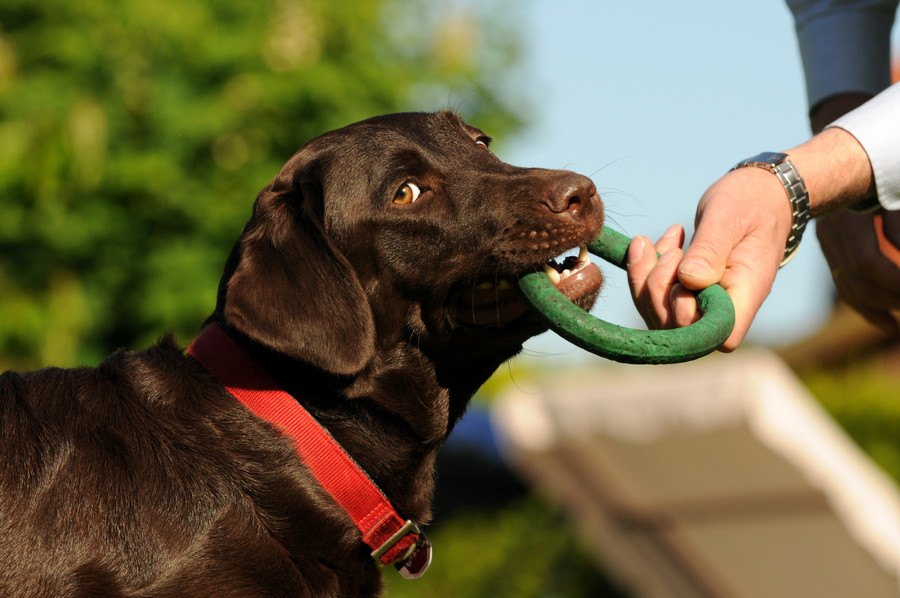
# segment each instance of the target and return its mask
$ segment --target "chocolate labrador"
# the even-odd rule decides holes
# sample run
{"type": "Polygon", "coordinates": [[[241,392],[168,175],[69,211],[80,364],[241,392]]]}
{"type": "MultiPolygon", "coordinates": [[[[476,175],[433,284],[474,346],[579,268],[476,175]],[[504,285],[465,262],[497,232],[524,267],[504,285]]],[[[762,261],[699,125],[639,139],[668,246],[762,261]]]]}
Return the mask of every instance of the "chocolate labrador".
{"type": "MultiPolygon", "coordinates": [[[[379,564],[385,563],[343,502],[334,495],[278,423],[236,399],[242,368],[259,375],[242,386],[261,392],[262,407],[275,390],[324,429],[331,440],[408,523],[393,539],[376,541],[385,551],[409,531],[413,548],[388,560],[402,565],[426,543],[417,526],[429,521],[435,454],[479,386],[530,337],[546,328],[523,301],[515,281],[524,273],[547,267],[561,292],[587,309],[602,286],[599,270],[581,254],[558,264],[551,258],[583,245],[598,234],[604,212],[592,181],[572,172],[510,166],[491,153],[488,136],[449,112],[383,115],[322,135],[303,146],[256,199],[250,219],[227,260],[215,310],[202,332],[216,331],[199,350],[185,352],[170,337],[143,351],[117,351],[97,366],[0,375],[0,596],[65,596],[374,596],[382,590],[379,564]],[[246,364],[205,363],[232,349],[246,364]]],[[[344,484],[349,477],[326,464],[324,473],[344,484]]]]}

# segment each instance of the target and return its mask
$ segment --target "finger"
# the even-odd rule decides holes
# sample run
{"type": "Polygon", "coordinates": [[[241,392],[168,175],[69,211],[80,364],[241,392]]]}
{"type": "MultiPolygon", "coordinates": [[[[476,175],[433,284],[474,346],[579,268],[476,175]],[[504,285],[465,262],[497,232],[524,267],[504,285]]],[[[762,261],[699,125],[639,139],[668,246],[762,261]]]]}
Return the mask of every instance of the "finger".
{"type": "Polygon", "coordinates": [[[647,291],[646,281],[648,276],[653,269],[657,262],[656,253],[649,238],[636,235],[631,242],[627,251],[626,270],[630,291],[637,310],[648,326],[652,327],[651,309],[647,291]]]}
{"type": "Polygon", "coordinates": [[[719,221],[714,212],[708,211],[700,221],[693,238],[678,269],[678,277],[683,286],[691,290],[700,290],[720,281],[725,271],[727,258],[740,239],[733,234],[733,228],[730,223],[719,221]]]}
{"type": "Polygon", "coordinates": [[[632,294],[636,297],[640,295],[644,287],[647,276],[656,263],[656,256],[655,252],[648,249],[653,246],[648,238],[641,236],[637,236],[632,239],[629,245],[626,256],[626,270],[629,283],[632,289],[632,294]]]}
{"type": "Polygon", "coordinates": [[[666,253],[672,249],[679,248],[679,249],[683,246],[685,234],[683,226],[679,224],[675,224],[668,229],[655,245],[657,253],[661,255],[666,253]]]}
{"type": "MultiPolygon", "coordinates": [[[[772,242],[780,236],[773,227],[742,222],[728,209],[721,214],[710,205],[698,221],[697,231],[678,269],[678,281],[687,289],[697,291],[716,283],[723,287],[733,302],[735,313],[735,322],[731,335],[720,348],[724,351],[732,351],[738,347],[746,335],[763,302],[771,290],[784,247],[779,243],[772,242]]],[[[676,309],[682,310],[678,318],[688,318],[690,312],[685,298],[676,309]]]]}
{"type": "Polygon", "coordinates": [[[658,259],[656,265],[646,278],[646,291],[650,306],[652,323],[647,323],[655,328],[668,328],[674,326],[670,302],[672,290],[677,282],[677,267],[684,253],[676,247],[669,250],[658,259]]]}
{"type": "Polygon", "coordinates": [[[672,307],[674,326],[681,327],[687,326],[699,320],[700,314],[695,293],[686,288],[680,284],[675,284],[672,290],[670,303],[672,307]]]}
{"type": "MultiPolygon", "coordinates": [[[[755,316],[766,296],[755,291],[753,286],[737,285],[726,289],[733,303],[735,311],[735,322],[733,330],[720,348],[721,351],[730,352],[736,349],[742,342],[746,335],[755,316]]],[[[696,293],[677,283],[673,288],[670,301],[673,325],[679,327],[687,326],[699,320],[701,315],[697,301],[696,293]]],[[[728,276],[727,274],[722,286],[727,285],[728,276]]]]}
{"type": "Polygon", "coordinates": [[[741,344],[748,332],[755,317],[772,288],[776,271],[774,266],[771,271],[758,269],[751,263],[742,261],[730,267],[720,282],[721,286],[727,291],[734,305],[735,317],[735,323],[732,332],[720,349],[725,352],[733,351],[741,344]]]}

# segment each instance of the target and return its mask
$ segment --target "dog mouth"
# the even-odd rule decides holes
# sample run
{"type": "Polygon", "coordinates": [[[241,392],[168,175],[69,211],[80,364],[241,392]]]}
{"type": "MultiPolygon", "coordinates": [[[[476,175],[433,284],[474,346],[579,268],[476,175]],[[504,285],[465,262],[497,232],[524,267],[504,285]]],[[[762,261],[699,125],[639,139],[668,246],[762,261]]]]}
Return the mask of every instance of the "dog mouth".
{"type": "MultiPolygon", "coordinates": [[[[498,276],[491,280],[479,280],[459,292],[453,302],[453,310],[458,321],[468,326],[501,326],[520,319],[531,312],[531,307],[525,300],[518,287],[517,277],[536,269],[532,268],[515,276],[498,276]]],[[[548,260],[542,266],[549,279],[564,296],[584,309],[589,309],[598,295],[603,282],[603,278],[599,267],[589,259],[586,246],[579,246],[578,254],[548,260]]]]}

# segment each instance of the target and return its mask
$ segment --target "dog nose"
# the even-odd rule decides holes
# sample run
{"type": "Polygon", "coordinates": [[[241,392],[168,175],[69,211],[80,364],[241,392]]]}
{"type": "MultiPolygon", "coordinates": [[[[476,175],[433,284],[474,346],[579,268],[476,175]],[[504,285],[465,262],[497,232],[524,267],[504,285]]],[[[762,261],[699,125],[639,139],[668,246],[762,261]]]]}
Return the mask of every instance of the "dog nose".
{"type": "Polygon", "coordinates": [[[590,178],[576,173],[568,173],[551,186],[545,197],[544,202],[552,212],[557,214],[566,213],[576,216],[591,205],[591,199],[596,193],[596,187],[590,178]]]}

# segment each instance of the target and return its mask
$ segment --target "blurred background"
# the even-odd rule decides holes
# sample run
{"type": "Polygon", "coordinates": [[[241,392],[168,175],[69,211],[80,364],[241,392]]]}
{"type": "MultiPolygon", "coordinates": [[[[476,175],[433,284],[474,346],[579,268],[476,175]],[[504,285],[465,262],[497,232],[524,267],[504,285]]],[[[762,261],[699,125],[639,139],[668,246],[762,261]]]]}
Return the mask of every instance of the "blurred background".
{"type": "MultiPolygon", "coordinates": [[[[790,13],[779,0],[738,3],[410,0],[109,1],[5,0],[0,6],[0,370],[92,364],[117,347],[142,348],[169,330],[186,344],[212,309],[224,259],[248,216],[254,196],[303,142],[321,132],[383,112],[452,108],[496,138],[495,152],[515,165],[568,168],[594,177],[606,204],[609,224],[627,234],[657,236],[676,221],[691,229],[694,207],[703,190],[735,162],[760,151],[787,149],[809,137],[803,79],[790,13]]],[[[627,596],[611,565],[593,550],[563,501],[550,500],[538,481],[511,467],[495,440],[490,407],[511,388],[535,396],[547,387],[565,388],[567,373],[620,371],[548,333],[534,339],[480,391],[472,417],[444,456],[435,527],[436,562],[426,578],[411,585],[388,574],[392,596],[627,596]]],[[[777,351],[817,403],[830,413],[883,472],[900,479],[900,362],[896,337],[884,337],[835,303],[827,268],[810,231],[797,258],[782,272],[748,339],[751,344],[777,351]]],[[[639,326],[623,275],[606,266],[607,284],[594,312],[618,323],[639,326]]]]}

